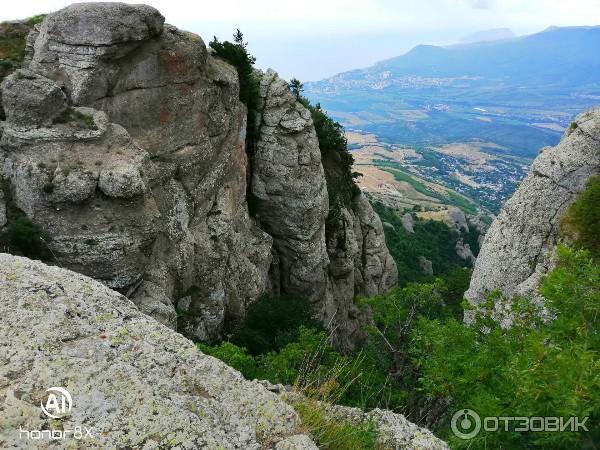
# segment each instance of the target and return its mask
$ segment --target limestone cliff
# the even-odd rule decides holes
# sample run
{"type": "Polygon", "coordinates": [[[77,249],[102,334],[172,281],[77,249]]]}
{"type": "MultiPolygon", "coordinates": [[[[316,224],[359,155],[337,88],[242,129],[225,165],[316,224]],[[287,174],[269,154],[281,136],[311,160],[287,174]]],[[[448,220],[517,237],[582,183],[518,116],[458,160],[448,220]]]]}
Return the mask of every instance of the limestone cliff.
{"type": "MultiPolygon", "coordinates": [[[[545,148],[535,160],[528,175],[494,221],[487,233],[475,265],[469,289],[464,296],[475,306],[483,301],[491,290],[500,290],[508,298],[518,295],[530,295],[535,293],[541,279],[552,267],[554,249],[560,237],[560,221],[567,209],[584,189],[589,178],[600,173],[600,109],[594,109],[578,116],[557,146],[553,148],[545,148]]],[[[510,317],[503,309],[506,305],[495,305],[499,319],[509,323],[510,317]]],[[[467,313],[466,320],[471,320],[471,316],[467,313]]]]}
{"type": "Polygon", "coordinates": [[[271,72],[264,74],[261,91],[260,137],[250,173],[245,149],[246,109],[239,99],[238,75],[231,66],[211,56],[200,37],[165,24],[159,12],[150,6],[113,3],[75,4],[47,16],[28,36],[24,66],[2,82],[6,120],[0,124],[0,165],[4,198],[12,210],[20,210],[54,237],[49,244],[55,263],[94,278],[130,297],[143,311],[194,339],[212,340],[221,337],[225,324],[234,324],[243,318],[248,305],[264,293],[295,293],[311,300],[326,323],[337,322],[341,341],[348,343],[359,322],[353,319],[354,297],[384,292],[395,283],[396,268],[385,246],[381,224],[364,197],[357,198],[355,208],[345,210],[334,239],[326,239],[325,220],[328,214],[327,191],[317,138],[309,112],[291,96],[286,83],[271,72]],[[258,200],[257,219],[248,214],[247,186],[258,200]]]}
{"type": "Polygon", "coordinates": [[[274,260],[271,272],[271,279],[274,291],[296,294],[308,299],[318,308],[322,321],[332,328],[337,345],[350,350],[360,338],[361,313],[353,302],[357,295],[369,296],[384,292],[397,283],[397,268],[386,246],[381,222],[366,198],[360,192],[352,201],[352,207],[343,206],[333,220],[327,221],[332,206],[328,202],[327,184],[317,137],[309,110],[296,100],[285,82],[273,71],[267,71],[261,78],[260,135],[253,159],[251,189],[257,203],[257,218],[262,226],[274,239],[274,260]]]}

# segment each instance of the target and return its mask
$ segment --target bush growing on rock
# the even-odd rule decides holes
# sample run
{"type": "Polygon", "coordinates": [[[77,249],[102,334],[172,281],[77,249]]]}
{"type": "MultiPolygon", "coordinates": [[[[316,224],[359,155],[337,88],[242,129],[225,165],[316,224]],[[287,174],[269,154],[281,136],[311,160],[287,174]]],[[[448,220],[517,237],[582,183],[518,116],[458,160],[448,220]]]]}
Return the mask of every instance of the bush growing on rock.
{"type": "Polygon", "coordinates": [[[213,51],[213,55],[226,61],[236,68],[239,79],[239,98],[247,107],[247,123],[246,148],[249,154],[251,154],[258,136],[257,118],[260,82],[254,68],[256,58],[249,53],[247,47],[248,44],[243,40],[243,35],[238,28],[234,34],[234,42],[226,41],[220,42],[215,36],[209,45],[213,51]]]}
{"type": "Polygon", "coordinates": [[[46,243],[52,239],[41,228],[24,215],[21,215],[12,222],[8,224],[6,228],[0,235],[0,247],[4,252],[35,259],[46,261],[51,259],[51,254],[46,243]]]}

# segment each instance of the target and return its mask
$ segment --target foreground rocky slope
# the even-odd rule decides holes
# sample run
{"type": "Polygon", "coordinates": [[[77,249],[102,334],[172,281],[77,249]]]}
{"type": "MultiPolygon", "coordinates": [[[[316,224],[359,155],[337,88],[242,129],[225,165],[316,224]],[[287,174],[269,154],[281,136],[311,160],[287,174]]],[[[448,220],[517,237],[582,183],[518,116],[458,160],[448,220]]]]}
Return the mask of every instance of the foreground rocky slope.
{"type": "Polygon", "coordinates": [[[230,448],[258,449],[273,448],[277,442],[295,434],[300,422],[294,410],[256,382],[247,381],[237,372],[218,360],[200,353],[190,341],[140,312],[128,299],[85,276],[23,258],[0,254],[0,313],[3,318],[0,328],[0,447],[5,448],[64,448],[74,444],[87,448],[230,448]],[[72,415],[60,420],[52,420],[42,414],[39,405],[51,386],[65,387],[73,397],[72,415]],[[72,429],[77,426],[93,428],[94,439],[57,441],[28,441],[19,436],[19,430],[72,429]]]}
{"type": "MultiPolygon", "coordinates": [[[[295,411],[286,402],[283,386],[276,388],[268,383],[245,380],[239,373],[218,360],[199,352],[192,342],[139,311],[130,300],[94,280],[67,270],[7,254],[0,254],[0,362],[0,448],[173,448],[313,450],[317,448],[309,436],[302,434],[303,426],[295,411]],[[71,413],[60,419],[49,419],[39,408],[51,386],[59,386],[68,390],[74,399],[71,413]],[[72,430],[76,427],[91,428],[93,437],[85,436],[83,440],[28,440],[20,430],[72,430]]],[[[357,409],[331,406],[329,414],[341,420],[374,423],[383,449],[448,448],[428,431],[389,411],[376,410],[366,414],[357,409]]]]}
{"type": "Polygon", "coordinates": [[[326,241],[324,221],[328,214],[327,189],[314,127],[309,112],[292,97],[285,82],[269,71],[263,78],[261,130],[252,174],[245,153],[246,109],[238,99],[239,85],[234,68],[211,56],[200,37],[165,24],[159,12],[150,6],[113,3],[76,4],[49,15],[28,35],[24,67],[2,82],[6,120],[0,127],[0,174],[10,222],[20,210],[54,237],[49,244],[56,263],[94,278],[130,297],[145,312],[194,339],[213,340],[220,337],[226,325],[233,325],[243,319],[247,306],[264,293],[293,293],[311,300],[325,323],[338,322],[339,345],[350,348],[359,318],[350,313],[356,295],[381,293],[396,284],[396,268],[386,248],[380,221],[364,198],[356,198],[357,208],[347,212],[335,230],[341,230],[335,240],[326,241]],[[248,184],[259,201],[257,220],[249,215],[246,191],[248,184]]]}
{"type": "MultiPolygon", "coordinates": [[[[590,177],[600,174],[600,109],[596,108],[578,116],[559,144],[553,148],[545,148],[535,160],[528,175],[513,196],[506,204],[488,231],[476,262],[469,289],[464,296],[474,305],[480,304],[491,290],[499,290],[508,298],[518,295],[534,295],[541,279],[552,267],[554,249],[560,237],[560,222],[567,209],[584,189],[590,177]]],[[[496,304],[498,318],[508,324],[511,317],[503,310],[508,304],[496,304]]],[[[467,313],[466,319],[471,321],[471,316],[467,313]]]]}

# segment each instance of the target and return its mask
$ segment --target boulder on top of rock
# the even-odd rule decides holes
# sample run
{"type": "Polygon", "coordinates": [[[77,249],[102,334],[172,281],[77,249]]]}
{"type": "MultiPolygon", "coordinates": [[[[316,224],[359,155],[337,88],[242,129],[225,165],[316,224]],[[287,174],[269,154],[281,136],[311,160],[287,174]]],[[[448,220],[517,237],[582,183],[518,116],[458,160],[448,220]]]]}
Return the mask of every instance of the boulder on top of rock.
{"type": "Polygon", "coordinates": [[[66,107],[66,96],[55,82],[45,77],[28,70],[20,69],[13,73],[2,82],[2,99],[5,111],[7,122],[14,126],[32,128],[50,125],[54,119],[62,113],[66,107]]]}
{"type": "Polygon", "coordinates": [[[109,63],[122,58],[143,43],[159,35],[163,32],[164,17],[154,8],[144,5],[129,5],[121,3],[82,3],[71,5],[49,15],[29,36],[26,62],[31,69],[57,81],[62,84],[74,105],[85,105],[108,94],[114,82],[113,76],[119,71],[109,63]]]}
{"type": "Polygon", "coordinates": [[[132,5],[123,3],[103,2],[95,3],[78,3],[70,5],[48,16],[39,31],[49,39],[58,43],[70,45],[108,46],[133,41],[143,41],[161,33],[163,29],[164,18],[159,11],[149,5],[132,5]]]}

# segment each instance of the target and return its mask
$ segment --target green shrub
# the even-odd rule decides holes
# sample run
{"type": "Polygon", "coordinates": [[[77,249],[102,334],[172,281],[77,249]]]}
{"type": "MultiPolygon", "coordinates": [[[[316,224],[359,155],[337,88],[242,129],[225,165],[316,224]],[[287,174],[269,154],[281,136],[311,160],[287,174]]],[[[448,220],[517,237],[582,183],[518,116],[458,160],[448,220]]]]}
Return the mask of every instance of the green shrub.
{"type": "Polygon", "coordinates": [[[299,328],[303,326],[315,329],[321,329],[320,323],[313,319],[313,312],[308,302],[296,296],[284,294],[278,297],[264,295],[256,302],[249,307],[244,321],[241,327],[234,332],[231,341],[237,345],[246,348],[253,355],[279,350],[289,343],[297,340],[299,336],[299,328]]]}
{"type": "Polygon", "coordinates": [[[461,259],[456,252],[456,243],[461,236],[476,256],[479,248],[477,241],[479,234],[473,226],[468,233],[463,231],[459,232],[440,221],[422,220],[413,215],[414,225],[414,233],[409,233],[404,229],[399,212],[386,206],[380,202],[373,202],[373,208],[383,222],[389,223],[393,228],[385,227],[384,230],[387,246],[397,265],[400,287],[412,282],[431,282],[437,277],[444,279],[453,277],[452,284],[458,281],[457,276],[462,276],[462,286],[467,290],[470,271],[456,272],[461,268],[470,266],[470,261],[461,259]],[[419,264],[419,256],[425,257],[432,262],[434,276],[424,274],[419,264]]]}
{"type": "Polygon", "coordinates": [[[600,256],[600,176],[596,176],[589,180],[586,188],[568,210],[561,220],[561,232],[577,245],[576,246],[588,249],[596,259],[600,256]]]}
{"type": "Polygon", "coordinates": [[[73,127],[82,129],[91,130],[96,130],[97,128],[93,117],[76,110],[73,107],[69,106],[63,110],[61,114],[56,117],[53,122],[57,124],[68,124],[73,127]]]}
{"type": "Polygon", "coordinates": [[[458,440],[449,430],[449,417],[457,410],[464,408],[474,409],[480,416],[529,416],[590,417],[588,424],[596,424],[600,414],[600,359],[600,268],[585,252],[559,248],[560,265],[544,280],[540,291],[546,300],[546,305],[557,317],[549,324],[540,323],[535,314],[529,315],[522,312],[535,310],[527,300],[522,299],[516,302],[515,310],[521,312],[521,318],[509,329],[502,329],[492,320],[480,318],[477,326],[469,327],[453,319],[439,321],[421,318],[411,338],[411,356],[420,373],[418,386],[430,410],[443,399],[445,405],[435,417],[437,431],[444,435],[454,448],[582,448],[594,441],[594,434],[563,432],[480,432],[477,437],[467,441],[458,440]]]}
{"type": "Polygon", "coordinates": [[[42,191],[47,194],[51,194],[54,192],[55,188],[55,187],[54,183],[50,182],[46,183],[45,183],[42,188],[42,191]]]}
{"type": "Polygon", "coordinates": [[[13,221],[9,223],[5,229],[0,235],[0,246],[8,253],[27,257],[32,259],[51,260],[51,253],[48,248],[47,243],[51,240],[50,236],[46,233],[37,225],[32,223],[30,219],[23,215],[18,217],[13,221]]]}
{"type": "Polygon", "coordinates": [[[248,154],[252,155],[258,136],[258,125],[257,121],[260,81],[254,70],[254,66],[256,58],[249,53],[247,48],[247,44],[243,39],[243,35],[238,28],[234,35],[234,42],[225,41],[221,42],[215,37],[209,44],[214,56],[224,60],[233,66],[236,70],[238,74],[240,88],[239,91],[239,98],[247,107],[247,120],[246,149],[248,154]]]}

